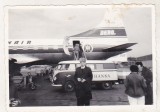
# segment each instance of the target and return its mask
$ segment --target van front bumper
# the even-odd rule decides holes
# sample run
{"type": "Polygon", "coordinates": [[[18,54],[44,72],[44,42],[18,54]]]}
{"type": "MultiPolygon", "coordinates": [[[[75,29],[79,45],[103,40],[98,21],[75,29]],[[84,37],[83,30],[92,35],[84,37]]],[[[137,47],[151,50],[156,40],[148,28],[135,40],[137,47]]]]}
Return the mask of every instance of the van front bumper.
{"type": "Polygon", "coordinates": [[[52,83],[52,86],[55,87],[62,87],[62,84],[56,84],[52,83]]]}

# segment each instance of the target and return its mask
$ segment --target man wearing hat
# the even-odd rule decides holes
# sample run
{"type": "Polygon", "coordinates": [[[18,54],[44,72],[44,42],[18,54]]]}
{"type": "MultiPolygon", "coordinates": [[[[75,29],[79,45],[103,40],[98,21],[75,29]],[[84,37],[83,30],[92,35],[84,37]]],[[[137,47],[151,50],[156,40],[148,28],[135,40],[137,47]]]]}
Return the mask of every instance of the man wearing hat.
{"type": "Polygon", "coordinates": [[[92,72],[90,68],[86,66],[86,59],[84,58],[80,58],[80,62],[81,66],[76,69],[75,76],[74,76],[76,84],[76,90],[75,88],[77,100],[77,106],[89,106],[90,104],[90,100],[92,99],[91,86],[92,79],[93,77],[92,72]]]}

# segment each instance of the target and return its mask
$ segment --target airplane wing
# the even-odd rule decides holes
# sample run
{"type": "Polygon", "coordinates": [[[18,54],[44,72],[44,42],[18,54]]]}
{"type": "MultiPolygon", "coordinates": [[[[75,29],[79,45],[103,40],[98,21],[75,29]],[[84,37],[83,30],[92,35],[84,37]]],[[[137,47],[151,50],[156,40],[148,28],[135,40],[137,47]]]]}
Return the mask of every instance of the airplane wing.
{"type": "Polygon", "coordinates": [[[31,62],[37,61],[41,60],[35,57],[31,57],[27,55],[21,54],[10,54],[9,57],[10,59],[15,60],[16,60],[15,63],[19,64],[28,63],[31,62]]]}
{"type": "MultiPolygon", "coordinates": [[[[10,54],[9,57],[9,61],[10,63],[14,63],[16,67],[17,66],[21,66],[19,67],[24,66],[39,65],[43,65],[50,64],[54,65],[53,64],[53,62],[49,60],[43,59],[43,57],[39,58],[41,57],[35,56],[34,55],[34,54],[29,55],[31,54],[10,54]]],[[[58,64],[56,63],[54,63],[54,64],[58,64]]]]}
{"type": "Polygon", "coordinates": [[[138,43],[127,43],[125,44],[124,44],[112,47],[111,48],[103,49],[104,52],[108,52],[121,51],[130,51],[132,49],[126,49],[136,44],[138,43]]]}

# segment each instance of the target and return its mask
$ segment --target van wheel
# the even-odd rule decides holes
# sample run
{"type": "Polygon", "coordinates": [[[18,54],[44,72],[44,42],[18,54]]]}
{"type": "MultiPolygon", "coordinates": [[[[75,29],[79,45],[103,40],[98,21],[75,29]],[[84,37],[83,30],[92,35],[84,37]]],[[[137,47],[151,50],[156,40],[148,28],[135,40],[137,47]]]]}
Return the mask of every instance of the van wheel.
{"type": "Polygon", "coordinates": [[[106,90],[111,89],[112,89],[112,82],[102,82],[101,85],[102,89],[106,90]]]}
{"type": "Polygon", "coordinates": [[[122,79],[118,81],[120,85],[121,84],[124,84],[124,80],[122,79]]]}
{"type": "Polygon", "coordinates": [[[64,84],[64,88],[63,86],[65,92],[70,92],[74,91],[75,87],[75,86],[73,81],[68,81],[64,84]]]}

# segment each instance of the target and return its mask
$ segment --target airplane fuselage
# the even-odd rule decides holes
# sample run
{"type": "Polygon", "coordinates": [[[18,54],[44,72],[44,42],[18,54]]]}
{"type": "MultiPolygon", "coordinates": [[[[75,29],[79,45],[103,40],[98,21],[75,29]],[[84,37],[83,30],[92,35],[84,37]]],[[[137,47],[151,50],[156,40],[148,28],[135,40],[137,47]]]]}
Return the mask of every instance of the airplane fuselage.
{"type": "MultiPolygon", "coordinates": [[[[93,39],[94,38],[86,39],[84,38],[80,39],[76,38],[78,39],[70,39],[67,46],[65,46],[64,41],[63,39],[59,39],[39,40],[39,42],[35,40],[22,40],[18,42],[17,40],[10,40],[9,47],[9,54],[10,58],[17,58],[17,61],[20,57],[25,59],[25,57],[28,58],[33,58],[33,61],[44,60],[48,62],[59,63],[57,62],[68,60],[73,60],[73,41],[80,41],[80,43],[82,46],[83,51],[84,51],[86,56],[88,60],[104,60],[112,56],[114,56],[125,52],[127,51],[122,51],[106,52],[105,49],[111,48],[111,47],[127,43],[127,39],[125,38],[116,38],[112,39],[106,38],[108,39],[103,38],[93,39]],[[69,54],[66,54],[65,50],[68,50],[69,54]]],[[[23,63],[23,61],[19,62],[19,63],[23,63]]]]}
{"type": "Polygon", "coordinates": [[[62,38],[44,39],[18,39],[20,40],[13,39],[8,41],[9,47],[9,54],[10,58],[14,58],[18,60],[18,63],[27,63],[25,62],[44,60],[48,62],[58,63],[59,61],[72,60],[74,59],[73,50],[74,52],[74,47],[75,43],[79,43],[85,56],[88,60],[106,60],[106,59],[126,52],[130,50],[131,49],[126,49],[129,47],[135,44],[136,43],[128,43],[128,39],[124,28],[123,27],[119,27],[117,28],[102,28],[94,29],[75,35],[61,39],[62,38]]]}

